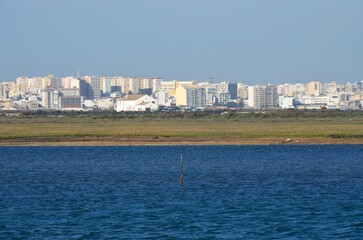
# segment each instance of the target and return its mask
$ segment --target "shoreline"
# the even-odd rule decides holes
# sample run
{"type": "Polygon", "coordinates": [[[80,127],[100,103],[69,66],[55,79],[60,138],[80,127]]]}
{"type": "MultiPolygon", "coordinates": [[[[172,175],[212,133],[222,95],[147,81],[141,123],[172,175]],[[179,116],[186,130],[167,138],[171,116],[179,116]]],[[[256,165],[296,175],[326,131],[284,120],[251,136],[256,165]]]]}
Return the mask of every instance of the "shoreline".
{"type": "Polygon", "coordinates": [[[363,144],[363,138],[335,138],[317,137],[313,138],[309,137],[292,139],[288,140],[280,137],[258,138],[215,138],[211,137],[205,138],[171,137],[126,137],[112,138],[102,137],[96,138],[94,137],[90,138],[85,137],[81,138],[62,138],[40,139],[30,139],[32,138],[22,139],[0,140],[0,146],[171,146],[194,145],[200,145],[198,146],[209,145],[300,145],[319,145],[342,144],[363,144]]]}

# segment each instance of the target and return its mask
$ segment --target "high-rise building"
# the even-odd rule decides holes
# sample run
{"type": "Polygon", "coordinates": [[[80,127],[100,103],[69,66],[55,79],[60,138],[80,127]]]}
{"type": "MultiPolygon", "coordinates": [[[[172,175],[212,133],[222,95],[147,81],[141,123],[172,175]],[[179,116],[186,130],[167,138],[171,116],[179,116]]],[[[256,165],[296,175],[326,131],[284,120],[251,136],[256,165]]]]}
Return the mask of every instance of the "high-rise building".
{"type": "Polygon", "coordinates": [[[213,105],[220,106],[226,105],[230,102],[231,98],[230,99],[230,94],[227,90],[227,92],[220,92],[216,93],[213,99],[213,105]]]}
{"type": "Polygon", "coordinates": [[[29,92],[35,94],[36,94],[42,90],[43,84],[43,78],[39,77],[32,77],[27,79],[28,83],[27,85],[28,87],[27,92],[29,92]]]}
{"type": "Polygon", "coordinates": [[[88,83],[90,88],[87,90],[89,90],[87,94],[88,94],[88,99],[99,99],[100,97],[100,77],[98,76],[86,76],[82,78],[88,83]]]}
{"type": "Polygon", "coordinates": [[[45,89],[47,86],[51,86],[51,79],[53,76],[54,75],[49,75],[45,77],[42,77],[42,84],[41,89],[45,89]]]}
{"type": "Polygon", "coordinates": [[[0,96],[2,96],[4,98],[8,99],[9,97],[14,95],[16,91],[16,86],[15,82],[1,82],[0,89],[0,96]]]}
{"type": "Polygon", "coordinates": [[[295,84],[288,84],[287,88],[286,95],[292,97],[301,95],[305,95],[306,93],[306,86],[305,84],[297,83],[295,84]]]}
{"type": "Polygon", "coordinates": [[[230,94],[230,99],[235,100],[237,99],[238,95],[237,96],[238,90],[237,83],[228,83],[228,91],[230,94]]]}
{"type": "Polygon", "coordinates": [[[127,93],[137,94],[139,93],[140,85],[140,80],[137,78],[128,78],[129,84],[128,83],[129,88],[127,93]]]}
{"type": "Polygon", "coordinates": [[[111,77],[101,77],[100,80],[100,91],[103,93],[111,93],[111,85],[113,78],[111,77]]]}
{"type": "Polygon", "coordinates": [[[91,79],[92,98],[95,99],[99,99],[100,97],[100,77],[96,76],[92,76],[91,79]]]}
{"type": "Polygon", "coordinates": [[[248,97],[248,86],[246,85],[241,84],[243,83],[238,83],[237,88],[237,97],[243,99],[247,99],[248,97]]]}
{"type": "Polygon", "coordinates": [[[329,83],[323,83],[322,86],[322,94],[336,94],[337,92],[337,82],[335,81],[333,81],[329,83]]]}
{"type": "Polygon", "coordinates": [[[203,88],[186,88],[187,94],[187,105],[188,107],[199,108],[205,108],[206,106],[206,90],[203,88]]]}
{"type": "Polygon", "coordinates": [[[266,99],[266,107],[269,108],[277,108],[278,106],[278,98],[276,85],[272,85],[268,84],[270,85],[266,85],[266,91],[265,89],[266,99]]]}
{"type": "Polygon", "coordinates": [[[111,93],[116,92],[122,92],[122,83],[124,80],[124,78],[122,77],[113,77],[111,80],[111,88],[110,86],[111,91],[110,91],[111,93]]]}
{"type": "Polygon", "coordinates": [[[78,88],[80,87],[79,80],[77,78],[71,77],[66,77],[61,79],[62,83],[62,88],[65,89],[73,89],[78,88]]]}
{"type": "Polygon", "coordinates": [[[152,87],[153,93],[154,93],[160,90],[162,78],[154,78],[153,80],[152,87]]]}
{"type": "Polygon", "coordinates": [[[211,85],[209,87],[205,88],[206,90],[206,104],[208,105],[212,105],[214,101],[215,97],[217,93],[215,86],[211,85]]]}
{"type": "Polygon", "coordinates": [[[152,94],[160,90],[160,88],[161,78],[140,78],[139,85],[140,90],[143,89],[151,89],[152,93],[152,94]]]}
{"type": "Polygon", "coordinates": [[[54,89],[50,87],[48,87],[42,91],[42,106],[46,109],[53,109],[55,108],[54,103],[54,89]]]}
{"type": "Polygon", "coordinates": [[[277,108],[278,106],[278,100],[277,89],[275,85],[268,85],[262,86],[259,85],[255,86],[250,86],[248,89],[248,105],[253,108],[258,109],[266,109],[277,108]]]}
{"type": "Polygon", "coordinates": [[[90,82],[89,84],[86,80],[82,79],[79,79],[80,85],[80,96],[84,97],[86,99],[91,99],[91,91],[92,93],[90,82]]]}
{"type": "Polygon", "coordinates": [[[312,95],[319,96],[321,94],[322,90],[322,84],[320,82],[316,82],[315,81],[307,83],[307,93],[308,95],[312,95]]]}
{"type": "Polygon", "coordinates": [[[219,92],[227,92],[228,90],[228,82],[219,82],[221,83],[216,83],[216,91],[219,92]]]}
{"type": "Polygon", "coordinates": [[[176,105],[181,106],[183,106],[195,108],[205,108],[206,106],[206,90],[203,88],[192,87],[188,87],[178,86],[176,90],[176,105]]]}
{"type": "Polygon", "coordinates": [[[176,88],[175,95],[176,101],[176,105],[181,106],[187,106],[187,97],[186,88],[181,86],[179,86],[176,88]]]}
{"type": "Polygon", "coordinates": [[[129,94],[138,94],[140,87],[140,81],[138,78],[126,77],[127,78],[120,77],[122,78],[118,78],[119,83],[121,87],[121,91],[124,93],[129,94]]]}
{"type": "Polygon", "coordinates": [[[20,93],[24,93],[28,91],[28,78],[26,77],[18,77],[16,80],[17,88],[17,92],[20,93]]]}
{"type": "MultiPolygon", "coordinates": [[[[60,90],[62,86],[62,79],[60,77],[56,77],[52,75],[50,75],[46,78],[49,78],[45,81],[47,82],[50,81],[50,85],[47,83],[44,85],[47,86],[51,86],[53,88],[57,90],[60,90]]],[[[43,87],[44,89],[44,86],[43,87]]]]}
{"type": "Polygon", "coordinates": [[[230,93],[230,99],[235,100],[237,99],[238,86],[237,83],[226,82],[222,82],[217,84],[216,83],[216,88],[217,92],[223,93],[228,92],[230,93]]]}

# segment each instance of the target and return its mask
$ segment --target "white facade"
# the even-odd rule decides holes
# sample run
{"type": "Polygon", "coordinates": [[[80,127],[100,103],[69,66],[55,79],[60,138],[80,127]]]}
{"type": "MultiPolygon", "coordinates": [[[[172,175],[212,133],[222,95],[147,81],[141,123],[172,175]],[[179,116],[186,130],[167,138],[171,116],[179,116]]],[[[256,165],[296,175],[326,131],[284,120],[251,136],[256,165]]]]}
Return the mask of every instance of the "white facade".
{"type": "Polygon", "coordinates": [[[289,109],[294,108],[294,97],[279,96],[279,107],[283,109],[289,109]]]}
{"type": "Polygon", "coordinates": [[[116,106],[116,110],[117,112],[126,111],[154,111],[158,109],[158,105],[156,99],[153,98],[147,95],[127,95],[127,96],[118,100],[117,101],[116,106]]]}
{"type": "Polygon", "coordinates": [[[157,100],[157,104],[159,105],[170,106],[169,97],[169,92],[164,90],[165,91],[160,90],[161,91],[157,91],[155,94],[157,100]]]}
{"type": "Polygon", "coordinates": [[[312,105],[321,104],[328,105],[329,101],[329,97],[327,96],[312,96],[306,95],[301,98],[303,104],[307,104],[312,105]]]}
{"type": "Polygon", "coordinates": [[[113,110],[114,108],[113,99],[111,98],[106,98],[104,99],[100,99],[96,100],[96,102],[95,103],[98,108],[102,110],[113,110]]]}

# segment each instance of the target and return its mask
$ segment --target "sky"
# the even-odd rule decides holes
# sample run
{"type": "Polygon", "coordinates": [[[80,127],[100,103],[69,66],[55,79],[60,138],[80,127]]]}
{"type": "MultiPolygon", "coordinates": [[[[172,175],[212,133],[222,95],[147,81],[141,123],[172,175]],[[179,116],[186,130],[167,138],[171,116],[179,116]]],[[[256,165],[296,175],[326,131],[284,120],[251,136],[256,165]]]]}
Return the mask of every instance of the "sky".
{"type": "Polygon", "coordinates": [[[353,82],[363,80],[363,1],[359,0],[114,0],[64,0],[60,1],[38,0],[0,0],[0,81],[15,81],[18,76],[44,76],[51,74],[58,76],[76,76],[78,68],[81,75],[161,77],[165,80],[188,80],[207,81],[211,76],[215,82],[223,81],[238,82],[250,84],[320,81],[353,82]]]}

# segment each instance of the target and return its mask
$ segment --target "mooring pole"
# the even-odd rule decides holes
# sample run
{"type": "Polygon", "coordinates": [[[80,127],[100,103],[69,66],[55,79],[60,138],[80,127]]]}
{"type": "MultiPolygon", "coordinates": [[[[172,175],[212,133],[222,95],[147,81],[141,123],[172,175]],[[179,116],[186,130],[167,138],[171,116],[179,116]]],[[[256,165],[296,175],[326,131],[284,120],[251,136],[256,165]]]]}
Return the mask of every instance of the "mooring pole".
{"type": "Polygon", "coordinates": [[[182,154],[180,157],[180,191],[184,190],[183,189],[183,163],[182,154]]]}

